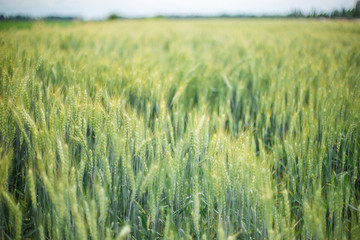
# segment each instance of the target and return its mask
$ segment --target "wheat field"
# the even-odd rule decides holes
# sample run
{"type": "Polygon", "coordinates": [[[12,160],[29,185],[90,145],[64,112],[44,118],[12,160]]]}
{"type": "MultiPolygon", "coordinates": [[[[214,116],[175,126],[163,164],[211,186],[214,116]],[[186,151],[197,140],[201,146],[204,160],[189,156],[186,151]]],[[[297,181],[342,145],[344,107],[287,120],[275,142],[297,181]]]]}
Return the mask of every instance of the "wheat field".
{"type": "Polygon", "coordinates": [[[294,239],[360,239],[360,233],[360,120],[360,23],[348,21],[274,20],[131,20],[103,22],[76,22],[64,25],[35,22],[26,28],[2,27],[0,31],[0,239],[294,239]]]}

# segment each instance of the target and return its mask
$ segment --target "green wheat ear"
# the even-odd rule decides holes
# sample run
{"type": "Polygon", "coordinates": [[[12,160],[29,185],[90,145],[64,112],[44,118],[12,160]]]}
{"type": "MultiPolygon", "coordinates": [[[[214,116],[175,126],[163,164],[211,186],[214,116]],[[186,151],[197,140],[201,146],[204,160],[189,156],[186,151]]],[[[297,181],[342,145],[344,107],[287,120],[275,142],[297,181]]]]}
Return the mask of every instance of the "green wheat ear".
{"type": "Polygon", "coordinates": [[[20,238],[21,240],[22,232],[22,214],[19,203],[17,205],[16,203],[11,195],[5,191],[2,191],[2,197],[5,201],[14,219],[13,225],[15,228],[15,239],[19,240],[20,238]]]}
{"type": "Polygon", "coordinates": [[[29,168],[27,176],[27,182],[26,182],[29,188],[30,196],[32,204],[35,209],[37,208],[36,193],[35,182],[33,173],[31,168],[29,168]]]}
{"type": "Polygon", "coordinates": [[[131,230],[130,226],[128,225],[126,225],[123,227],[122,228],[118,235],[116,239],[119,240],[121,240],[126,239],[129,234],[130,234],[131,230]]]}

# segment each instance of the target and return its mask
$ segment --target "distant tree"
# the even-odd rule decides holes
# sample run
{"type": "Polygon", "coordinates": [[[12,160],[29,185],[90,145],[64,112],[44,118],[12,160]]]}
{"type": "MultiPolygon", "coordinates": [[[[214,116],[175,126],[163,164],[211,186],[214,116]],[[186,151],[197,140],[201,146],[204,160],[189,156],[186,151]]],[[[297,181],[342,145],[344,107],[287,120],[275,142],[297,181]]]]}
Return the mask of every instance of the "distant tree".
{"type": "Polygon", "coordinates": [[[162,19],[166,18],[162,15],[157,15],[152,18],[156,19],[162,19]]]}
{"type": "Polygon", "coordinates": [[[122,17],[114,13],[112,14],[110,14],[107,19],[108,20],[115,20],[123,18],[122,17]]]}
{"type": "Polygon", "coordinates": [[[313,18],[319,17],[318,16],[318,14],[316,10],[315,9],[307,16],[313,18]]]}
{"type": "Polygon", "coordinates": [[[354,11],[354,17],[355,17],[359,18],[360,16],[360,0],[358,1],[357,1],[354,11]]]}
{"type": "Polygon", "coordinates": [[[43,20],[58,21],[69,21],[76,20],[77,18],[73,16],[59,16],[53,15],[55,16],[47,16],[42,18],[43,20]]]}
{"type": "Polygon", "coordinates": [[[318,15],[318,17],[324,18],[328,18],[329,16],[330,15],[326,12],[320,12],[318,15]]]}
{"type": "Polygon", "coordinates": [[[346,15],[346,9],[344,8],[342,8],[341,13],[341,17],[345,17],[346,15]]]}
{"type": "Polygon", "coordinates": [[[337,18],[341,16],[341,14],[339,10],[334,10],[331,14],[330,16],[333,18],[337,18]]]}
{"type": "Polygon", "coordinates": [[[292,11],[288,16],[289,17],[295,18],[299,18],[304,17],[304,15],[301,10],[298,10],[296,9],[292,11]]]}
{"type": "Polygon", "coordinates": [[[232,16],[228,14],[223,13],[225,14],[222,14],[218,17],[223,18],[228,18],[232,16]]]}
{"type": "Polygon", "coordinates": [[[6,18],[10,20],[21,21],[25,21],[32,20],[32,18],[28,16],[24,15],[17,15],[13,16],[9,16],[6,18]]]}

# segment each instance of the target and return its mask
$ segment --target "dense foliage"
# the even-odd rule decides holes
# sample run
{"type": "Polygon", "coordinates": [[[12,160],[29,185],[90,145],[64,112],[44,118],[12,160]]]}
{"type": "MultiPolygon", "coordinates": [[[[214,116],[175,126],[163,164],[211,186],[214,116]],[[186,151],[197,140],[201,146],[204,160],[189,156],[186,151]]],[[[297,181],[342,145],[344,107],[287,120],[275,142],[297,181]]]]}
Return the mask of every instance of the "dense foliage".
{"type": "Polygon", "coordinates": [[[79,23],[67,26],[36,23],[31,30],[7,28],[0,33],[0,239],[113,239],[186,238],[225,239],[331,239],[356,238],[360,236],[359,120],[360,104],[360,23],[276,20],[176,21],[162,20],[79,23]]]}

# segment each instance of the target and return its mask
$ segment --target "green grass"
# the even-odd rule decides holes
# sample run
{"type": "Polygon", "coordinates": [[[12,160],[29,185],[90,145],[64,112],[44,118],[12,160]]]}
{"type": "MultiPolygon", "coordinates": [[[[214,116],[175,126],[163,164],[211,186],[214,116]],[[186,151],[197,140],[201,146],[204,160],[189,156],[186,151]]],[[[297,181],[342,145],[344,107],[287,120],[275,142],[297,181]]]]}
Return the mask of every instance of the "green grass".
{"type": "Polygon", "coordinates": [[[25,21],[13,21],[8,20],[4,21],[0,21],[0,31],[13,30],[28,29],[32,29],[34,25],[40,24],[44,24],[48,26],[54,26],[69,27],[74,26],[79,23],[78,22],[69,20],[57,21],[48,20],[48,21],[33,20],[25,21]]]}
{"type": "Polygon", "coordinates": [[[360,234],[359,124],[360,98],[360,24],[356,22],[295,20],[206,20],[176,21],[167,20],[135,21],[126,20],[100,23],[78,23],[68,27],[38,22],[28,29],[0,31],[0,239],[159,239],[356,239],[360,234]]]}
{"type": "Polygon", "coordinates": [[[17,29],[15,30],[22,29],[31,29],[34,23],[33,21],[0,21],[0,31],[3,31],[11,29],[17,29]]]}

